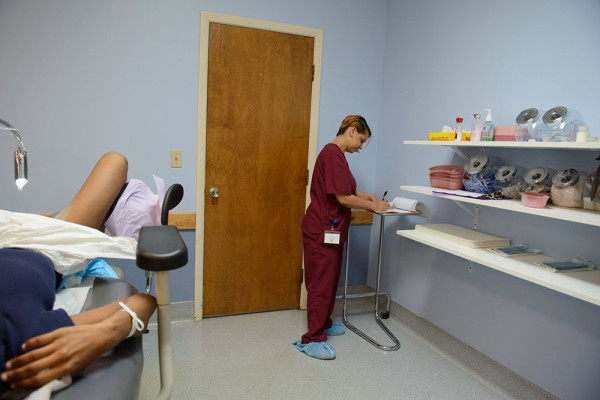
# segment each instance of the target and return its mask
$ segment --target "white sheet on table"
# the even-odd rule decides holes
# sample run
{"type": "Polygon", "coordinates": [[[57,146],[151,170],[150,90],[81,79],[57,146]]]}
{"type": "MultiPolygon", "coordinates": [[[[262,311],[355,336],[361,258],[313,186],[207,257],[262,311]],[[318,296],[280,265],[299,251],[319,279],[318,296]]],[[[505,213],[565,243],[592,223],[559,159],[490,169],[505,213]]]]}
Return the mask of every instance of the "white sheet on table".
{"type": "Polygon", "coordinates": [[[70,375],[66,375],[60,379],[56,379],[50,382],[31,393],[27,396],[25,400],[48,400],[51,398],[51,394],[68,386],[72,384],[72,379],[70,375]]]}
{"type": "Polygon", "coordinates": [[[94,282],[95,276],[87,276],[76,286],[62,289],[56,293],[53,309],[57,309],[61,308],[65,310],[69,316],[71,316],[80,312],[84,304],[88,294],[94,282]]]}
{"type": "Polygon", "coordinates": [[[110,258],[135,259],[137,243],[134,239],[127,237],[112,237],[95,229],[80,225],[35,214],[11,212],[4,210],[0,210],[0,248],[16,247],[34,250],[48,257],[52,262],[56,271],[64,275],[84,270],[88,263],[95,258],[110,258]]]}

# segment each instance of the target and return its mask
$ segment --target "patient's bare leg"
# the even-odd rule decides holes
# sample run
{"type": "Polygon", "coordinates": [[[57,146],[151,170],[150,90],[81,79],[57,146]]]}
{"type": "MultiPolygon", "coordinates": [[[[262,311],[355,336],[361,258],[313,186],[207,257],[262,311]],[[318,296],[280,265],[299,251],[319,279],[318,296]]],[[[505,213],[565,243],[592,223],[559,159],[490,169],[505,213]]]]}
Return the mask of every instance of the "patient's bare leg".
{"type": "Polygon", "coordinates": [[[107,218],[107,212],[123,186],[127,179],[128,162],[124,156],[116,152],[109,152],[102,156],[93,169],[79,191],[65,209],[58,214],[56,218],[98,229],[104,231],[104,223],[107,218]]]}

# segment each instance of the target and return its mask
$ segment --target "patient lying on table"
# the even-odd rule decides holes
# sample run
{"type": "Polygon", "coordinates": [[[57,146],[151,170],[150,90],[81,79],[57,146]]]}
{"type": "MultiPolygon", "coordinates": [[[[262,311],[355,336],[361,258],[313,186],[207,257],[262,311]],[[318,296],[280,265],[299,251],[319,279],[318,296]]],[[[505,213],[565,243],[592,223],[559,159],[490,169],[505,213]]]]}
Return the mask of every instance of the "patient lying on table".
{"type": "MultiPolygon", "coordinates": [[[[49,239],[47,230],[38,230],[39,241],[38,245],[19,241],[16,236],[6,232],[12,228],[10,223],[3,225],[0,234],[0,258],[0,323],[0,334],[2,338],[0,345],[0,394],[9,388],[36,387],[68,375],[75,375],[105,352],[132,335],[141,335],[157,305],[154,297],[146,294],[137,294],[96,309],[70,316],[62,309],[53,310],[56,289],[60,283],[61,273],[68,273],[85,268],[85,264],[77,265],[79,257],[92,259],[98,256],[113,257],[109,254],[80,254],[88,251],[58,251],[51,245],[54,238],[49,239]]],[[[56,218],[73,224],[54,221],[57,225],[71,226],[76,231],[81,228],[94,238],[93,229],[102,230],[114,207],[121,207],[121,217],[127,210],[122,191],[127,178],[127,159],[115,152],[105,154],[98,162],[73,200],[56,218]]],[[[108,248],[114,249],[113,242],[117,243],[116,253],[135,255],[135,240],[127,238],[112,238],[94,230],[102,238],[97,242],[92,238],[94,252],[107,240],[108,248]]],[[[149,225],[147,221],[137,222],[134,217],[129,225],[149,225]]],[[[151,208],[155,208],[151,203],[156,199],[145,199],[151,208]]],[[[8,218],[15,214],[6,212],[0,216],[8,218]]],[[[35,237],[36,233],[32,231],[30,236],[35,237]]],[[[129,228],[130,233],[137,230],[129,228]]],[[[148,214],[157,214],[151,210],[148,214]]]]}

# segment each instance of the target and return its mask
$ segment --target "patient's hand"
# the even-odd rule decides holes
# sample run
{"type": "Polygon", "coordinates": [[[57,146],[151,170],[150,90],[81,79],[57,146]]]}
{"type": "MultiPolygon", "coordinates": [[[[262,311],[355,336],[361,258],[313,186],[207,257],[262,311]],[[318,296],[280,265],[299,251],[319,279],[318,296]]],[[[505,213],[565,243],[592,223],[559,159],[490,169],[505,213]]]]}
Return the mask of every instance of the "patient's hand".
{"type": "Polygon", "coordinates": [[[2,375],[2,381],[10,383],[12,388],[31,387],[37,387],[67,375],[77,375],[88,365],[105,352],[113,347],[126,337],[131,324],[127,325],[129,317],[126,313],[122,313],[99,323],[61,328],[33,338],[23,344],[23,349],[27,353],[6,362],[6,370],[2,375]]]}

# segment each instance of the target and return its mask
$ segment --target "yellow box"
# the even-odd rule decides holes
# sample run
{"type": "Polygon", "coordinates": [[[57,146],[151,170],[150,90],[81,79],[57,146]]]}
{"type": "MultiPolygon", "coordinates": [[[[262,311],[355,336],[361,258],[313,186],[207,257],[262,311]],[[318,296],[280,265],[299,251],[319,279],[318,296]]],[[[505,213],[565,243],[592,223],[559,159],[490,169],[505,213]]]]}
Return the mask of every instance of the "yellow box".
{"type": "Polygon", "coordinates": [[[428,141],[453,141],[454,139],[454,132],[430,132],[428,136],[428,141]]]}

